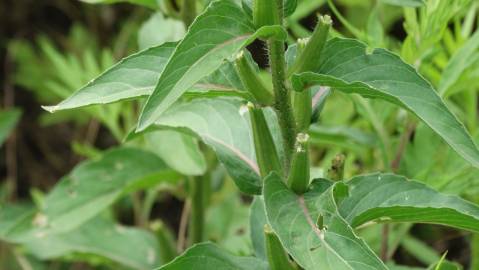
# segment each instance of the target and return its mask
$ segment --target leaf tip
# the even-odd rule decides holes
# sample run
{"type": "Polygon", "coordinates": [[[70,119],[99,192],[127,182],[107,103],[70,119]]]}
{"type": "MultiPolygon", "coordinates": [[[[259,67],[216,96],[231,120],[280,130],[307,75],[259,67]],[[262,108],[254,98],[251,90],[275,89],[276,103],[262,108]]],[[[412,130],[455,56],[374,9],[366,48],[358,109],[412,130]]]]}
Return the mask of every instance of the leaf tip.
{"type": "Polygon", "coordinates": [[[53,113],[57,111],[59,109],[59,105],[55,105],[53,106],[41,106],[41,108],[49,112],[49,113],[53,113]]]}

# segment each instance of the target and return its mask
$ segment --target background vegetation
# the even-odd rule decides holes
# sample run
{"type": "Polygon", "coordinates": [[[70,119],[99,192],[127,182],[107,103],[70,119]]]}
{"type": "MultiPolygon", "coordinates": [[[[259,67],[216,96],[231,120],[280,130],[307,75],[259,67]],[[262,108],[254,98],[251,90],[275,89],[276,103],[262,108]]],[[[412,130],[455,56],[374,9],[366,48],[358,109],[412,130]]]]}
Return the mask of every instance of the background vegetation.
{"type": "MultiPolygon", "coordinates": [[[[2,144],[0,162],[1,179],[0,194],[0,269],[151,269],[161,265],[198,240],[210,240],[237,255],[252,255],[255,243],[251,240],[249,207],[252,199],[238,190],[209,148],[194,137],[174,131],[161,130],[128,140],[124,145],[136,148],[118,147],[127,138],[137,119],[141,102],[126,101],[105,106],[94,106],[51,114],[41,109],[41,105],[57,104],[125,56],[151,46],[181,39],[185,33],[184,14],[180,13],[181,1],[165,0],[153,5],[151,1],[129,1],[112,4],[95,4],[95,0],[82,2],[72,0],[28,1],[3,0],[0,4],[0,45],[1,83],[0,140],[2,144]],[[65,232],[60,238],[36,235],[26,244],[14,244],[6,237],[18,222],[32,215],[39,226],[46,221],[34,208],[56,210],[59,223],[64,224],[65,232]],[[81,180],[87,192],[81,204],[61,205],[60,191],[69,189],[68,183],[81,180]],[[73,216],[89,220],[79,228],[67,230],[73,216]],[[189,194],[201,192],[200,201],[193,202],[189,194]],[[204,224],[202,228],[187,228],[188,223],[204,224]],[[99,187],[97,181],[106,177],[110,182],[99,187]],[[200,177],[208,186],[198,186],[200,177]]],[[[474,138],[478,138],[479,38],[477,13],[479,2],[471,0],[431,0],[421,1],[407,0],[409,7],[398,7],[395,0],[340,0],[336,1],[298,0],[297,10],[286,20],[292,38],[289,42],[309,36],[316,23],[316,14],[331,14],[335,30],[332,35],[358,38],[371,47],[383,47],[393,51],[427,78],[474,138]]],[[[314,177],[325,176],[335,160],[344,158],[344,175],[346,179],[356,174],[378,171],[392,171],[423,182],[441,192],[457,195],[479,204],[479,171],[456,154],[431,130],[405,111],[384,102],[334,92],[329,95],[318,120],[310,129],[314,177]]],[[[427,267],[436,263],[444,253],[454,269],[479,269],[479,236],[463,231],[427,224],[400,224],[388,226],[366,226],[358,232],[381,257],[392,263],[413,267],[427,267]]],[[[247,47],[261,70],[268,69],[263,43],[256,42],[247,47]]],[[[198,13],[206,6],[208,1],[198,1],[198,13]]],[[[73,190],[68,195],[74,197],[79,195],[73,190]]]]}

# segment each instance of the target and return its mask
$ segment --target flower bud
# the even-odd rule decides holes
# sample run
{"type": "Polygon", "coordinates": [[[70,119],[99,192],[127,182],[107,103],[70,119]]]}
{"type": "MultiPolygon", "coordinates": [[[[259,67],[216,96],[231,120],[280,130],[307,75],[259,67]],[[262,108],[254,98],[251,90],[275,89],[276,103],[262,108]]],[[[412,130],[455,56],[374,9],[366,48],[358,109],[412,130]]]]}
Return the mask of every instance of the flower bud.
{"type": "Polygon", "coordinates": [[[307,43],[301,53],[298,55],[294,64],[288,72],[288,77],[294,73],[299,73],[309,71],[313,71],[318,68],[320,63],[319,59],[323,48],[327,40],[329,30],[332,24],[331,18],[327,15],[319,17],[319,21],[307,43]]]}
{"type": "Polygon", "coordinates": [[[312,103],[311,90],[308,88],[301,91],[292,91],[293,111],[296,123],[297,129],[300,132],[307,131],[311,122],[312,110],[312,103]]]}
{"type": "Polygon", "coordinates": [[[298,133],[296,140],[295,150],[293,155],[291,167],[287,181],[288,185],[292,190],[298,194],[303,194],[307,190],[309,183],[310,178],[309,155],[308,144],[309,146],[309,135],[305,133],[298,133]]]}
{"type": "Polygon", "coordinates": [[[272,171],[274,171],[281,175],[282,175],[282,168],[275,144],[263,113],[262,109],[256,107],[250,101],[247,106],[249,111],[252,128],[255,149],[257,162],[259,167],[261,177],[265,177],[272,171]]]}
{"type": "Polygon", "coordinates": [[[243,85],[248,92],[252,95],[257,102],[263,105],[271,105],[273,102],[273,95],[264,84],[258,76],[257,73],[246,58],[244,54],[244,51],[240,51],[237,55],[235,61],[235,67],[243,85]]]}

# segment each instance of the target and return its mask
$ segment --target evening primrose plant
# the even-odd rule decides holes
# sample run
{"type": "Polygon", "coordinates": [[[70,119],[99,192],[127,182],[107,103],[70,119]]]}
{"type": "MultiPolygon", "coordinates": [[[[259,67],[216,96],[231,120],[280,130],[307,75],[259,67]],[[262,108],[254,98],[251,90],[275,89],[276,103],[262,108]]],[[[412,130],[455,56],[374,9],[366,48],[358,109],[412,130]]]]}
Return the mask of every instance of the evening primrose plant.
{"type": "MultiPolygon", "coordinates": [[[[464,126],[449,109],[430,83],[400,57],[386,49],[369,47],[356,39],[331,37],[333,21],[328,15],[320,15],[311,35],[287,46],[288,32],[284,23],[295,10],[296,0],[268,0],[242,1],[219,0],[211,2],[194,20],[196,10],[187,6],[191,1],[183,1],[182,19],[189,29],[179,42],[169,42],[149,48],[127,57],[57,105],[43,107],[50,112],[135,99],[144,101],[136,124],[126,139],[127,146],[108,151],[101,159],[83,163],[62,181],[44,200],[40,211],[34,211],[16,219],[16,229],[0,231],[0,236],[14,243],[20,243],[46,257],[75,241],[69,232],[79,230],[88,235],[89,230],[100,227],[106,232],[114,226],[111,217],[103,217],[102,211],[126,192],[150,189],[164,183],[178,183],[179,174],[155,154],[133,147],[136,139],[158,131],[171,130],[199,140],[213,152],[241,193],[252,196],[249,229],[253,251],[246,253],[233,253],[212,242],[205,241],[204,201],[210,184],[205,169],[189,179],[189,201],[192,210],[188,243],[189,248],[179,254],[175,249],[171,235],[161,222],[149,228],[158,234],[156,239],[143,230],[120,227],[108,236],[111,243],[133,247],[114,256],[107,252],[99,253],[131,268],[188,269],[396,269],[381,259],[357,234],[357,229],[382,223],[433,223],[479,233],[479,206],[456,196],[443,194],[422,183],[391,172],[366,174],[343,179],[344,157],[338,156],[329,172],[320,178],[313,178],[310,157],[311,124],[317,120],[331,92],[389,103],[405,110],[410,116],[426,125],[463,159],[475,167],[479,167],[479,151],[464,126]],[[257,40],[264,42],[269,60],[269,84],[258,76],[259,70],[246,46],[257,40]],[[39,251],[46,238],[54,238],[57,249],[39,251]],[[103,186],[93,192],[86,187],[100,180],[103,186]]],[[[189,160],[206,167],[207,163],[195,144],[189,160]]],[[[443,258],[430,267],[441,270],[443,258]]],[[[170,148],[172,156],[181,149],[170,148]]]]}

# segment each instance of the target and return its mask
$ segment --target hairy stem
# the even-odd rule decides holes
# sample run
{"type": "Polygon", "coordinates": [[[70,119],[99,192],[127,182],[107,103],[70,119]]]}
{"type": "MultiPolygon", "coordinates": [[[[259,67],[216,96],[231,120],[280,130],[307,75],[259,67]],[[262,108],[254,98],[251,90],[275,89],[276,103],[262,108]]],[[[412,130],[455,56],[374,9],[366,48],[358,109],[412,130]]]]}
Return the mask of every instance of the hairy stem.
{"type": "MultiPolygon", "coordinates": [[[[285,80],[285,45],[283,41],[280,41],[271,39],[267,41],[272,78],[273,88],[275,96],[274,108],[278,116],[282,135],[285,158],[285,171],[288,172],[290,165],[292,152],[294,148],[296,133],[295,123],[291,103],[290,91],[286,85],[285,80]]],[[[283,4],[282,0],[278,0],[277,3],[280,21],[282,24],[283,12],[283,4]]]]}

